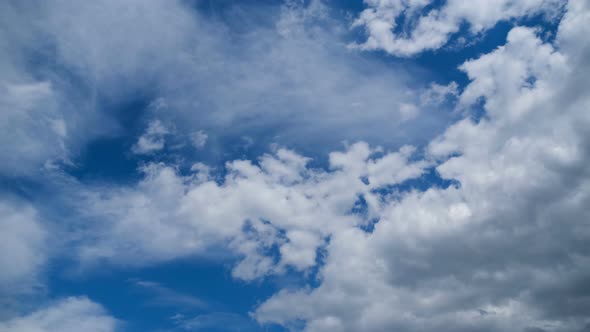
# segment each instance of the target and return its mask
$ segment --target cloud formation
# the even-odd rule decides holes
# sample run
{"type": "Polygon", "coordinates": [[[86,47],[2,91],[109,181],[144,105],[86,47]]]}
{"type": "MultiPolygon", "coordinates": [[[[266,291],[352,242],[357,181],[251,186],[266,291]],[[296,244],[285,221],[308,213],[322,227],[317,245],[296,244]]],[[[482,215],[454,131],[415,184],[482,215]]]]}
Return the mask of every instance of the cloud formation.
{"type": "Polygon", "coordinates": [[[582,79],[576,72],[588,70],[587,46],[577,38],[588,26],[581,22],[590,15],[588,4],[583,1],[570,1],[556,41],[560,48],[541,42],[532,29],[516,27],[509,33],[506,45],[477,59],[468,61],[461,67],[472,80],[459,97],[461,106],[468,107],[484,96],[486,117],[477,122],[469,118],[455,124],[429,145],[428,152],[434,158],[442,160],[436,169],[445,178],[458,180],[461,186],[410,193],[389,203],[379,213],[380,221],[370,235],[354,228],[334,235],[328,247],[329,256],[320,274],[321,285],[314,290],[281,291],[259,307],[255,316],[262,322],[271,321],[287,324],[299,319],[307,321],[305,331],[388,331],[395,328],[406,331],[469,330],[510,331],[581,331],[588,327],[588,295],[583,285],[590,279],[587,250],[590,190],[588,179],[589,137],[586,129],[590,119],[585,111],[590,103],[589,95],[578,87],[582,79]]]}
{"type": "MultiPolygon", "coordinates": [[[[168,123],[175,123],[180,136],[190,137],[197,127],[205,132],[210,140],[257,136],[257,144],[278,143],[301,147],[313,144],[325,154],[344,140],[365,140],[380,144],[382,133],[397,127],[396,137],[391,136],[388,143],[403,146],[402,140],[421,140],[424,133],[441,128],[446,121],[444,112],[413,112],[409,118],[401,105],[415,103],[418,98],[409,87],[423,83],[412,79],[405,69],[372,62],[342,47],[346,28],[322,2],[314,1],[308,7],[294,4],[268,8],[265,4],[234,5],[235,10],[228,10],[228,18],[208,17],[181,1],[118,1],[104,0],[90,3],[58,0],[47,3],[35,2],[18,4],[12,0],[2,4],[2,20],[9,23],[2,26],[1,63],[3,78],[0,87],[2,147],[7,153],[0,172],[11,175],[36,174],[43,165],[67,164],[74,163],[87,144],[97,138],[125,135],[130,128],[122,120],[144,115],[168,123]],[[137,96],[151,99],[158,107],[135,106],[129,110],[125,106],[136,101],[137,96]],[[255,16],[256,11],[273,13],[260,19],[255,16]],[[408,130],[409,126],[427,131],[408,130]],[[7,144],[16,139],[20,144],[7,144]]],[[[134,146],[138,155],[161,149],[162,140],[144,137],[134,146]]],[[[202,144],[202,137],[195,142],[202,144]]]]}
{"type": "Polygon", "coordinates": [[[5,322],[0,322],[0,332],[11,332],[15,331],[26,332],[51,332],[55,331],[70,332],[84,331],[93,332],[115,332],[118,324],[117,320],[105,313],[104,309],[99,305],[83,297],[72,297],[58,301],[43,309],[41,309],[25,316],[12,319],[5,322]]]}
{"type": "MultiPolygon", "coordinates": [[[[337,331],[535,331],[576,332],[588,330],[590,263],[590,114],[590,78],[590,4],[585,0],[447,1],[439,8],[424,0],[366,1],[367,7],[352,25],[367,28],[367,42],[346,49],[346,27],[323,2],[313,1],[306,6],[288,1],[269,17],[251,16],[266,5],[235,7],[228,12],[234,23],[205,15],[181,1],[101,1],[89,2],[56,1],[48,5],[1,3],[1,17],[9,23],[0,25],[0,98],[0,181],[20,198],[0,201],[0,294],[32,289],[54,253],[73,259],[84,267],[145,267],[192,256],[204,256],[230,264],[232,277],[249,283],[296,273],[307,285],[282,289],[252,309],[252,317],[262,324],[271,323],[306,332],[337,331]],[[354,50],[379,50],[406,57],[443,47],[466,23],[470,36],[485,32],[500,21],[530,18],[538,14],[559,25],[555,39],[540,38],[541,28],[514,26],[507,35],[505,44],[459,66],[469,82],[436,84],[428,76],[416,81],[410,71],[354,50]],[[140,161],[138,179],[119,182],[87,181],[67,172],[77,165],[76,153],[99,136],[128,135],[132,142],[124,148],[140,161]],[[279,143],[256,159],[232,155],[221,167],[184,156],[170,158],[169,151],[189,143],[200,152],[220,147],[224,134],[250,144],[279,143]],[[62,210],[57,216],[34,185],[21,196],[22,178],[55,194],[62,210]],[[59,250],[48,250],[47,236],[54,231],[64,237],[59,250]],[[140,95],[147,102],[138,107],[118,107],[140,95]],[[462,117],[444,130],[441,126],[458,113],[462,117]],[[349,141],[341,151],[332,146],[345,139],[349,141]],[[324,151],[328,157],[325,167],[317,160],[324,151]],[[442,112],[450,103],[457,113],[442,112]],[[131,131],[124,123],[142,124],[131,131]]],[[[0,322],[0,331],[115,331],[120,325],[99,305],[83,297],[72,297],[0,322]]],[[[206,313],[193,318],[177,317],[177,328],[198,330],[218,327],[221,321],[255,331],[252,321],[233,313],[206,313]]],[[[134,284],[152,292],[164,304],[206,308],[199,298],[180,294],[157,283],[137,279],[134,284]]]]}
{"type": "Polygon", "coordinates": [[[365,143],[358,143],[343,151],[330,154],[330,172],[306,167],[309,159],[285,149],[278,149],[274,154],[261,157],[256,164],[246,160],[237,160],[226,163],[227,174],[220,182],[216,180],[204,165],[194,168],[190,174],[183,175],[172,166],[161,164],[149,164],[143,168],[145,178],[133,188],[99,188],[82,192],[81,208],[88,220],[96,220],[95,241],[86,242],[80,250],[81,259],[86,262],[102,259],[125,264],[146,264],[188,255],[203,254],[213,247],[225,246],[244,259],[232,270],[235,277],[249,280],[273,273],[282,273],[287,266],[303,272],[317,263],[317,249],[326,243],[326,238],[339,230],[363,225],[367,220],[350,213],[362,196],[368,207],[370,215],[379,203],[374,191],[421,175],[428,164],[423,161],[411,162],[414,148],[406,147],[397,152],[383,154],[379,149],[372,149],[365,143]],[[277,248],[279,257],[267,257],[272,248],[277,248]]]}
{"type": "Polygon", "coordinates": [[[159,151],[163,149],[165,145],[165,136],[171,133],[170,132],[169,129],[164,126],[159,120],[154,120],[149,123],[147,128],[144,134],[139,137],[136,143],[132,148],[133,153],[138,154],[150,154],[159,151]]]}
{"type": "Polygon", "coordinates": [[[353,23],[353,27],[363,27],[367,34],[367,40],[359,45],[353,43],[352,47],[368,50],[381,50],[397,56],[408,57],[429,50],[435,50],[444,46],[454,34],[460,31],[463,23],[468,26],[470,34],[482,33],[495,26],[498,22],[525,17],[530,17],[541,14],[545,15],[547,19],[556,19],[561,11],[565,1],[557,0],[524,0],[469,1],[453,0],[446,1],[441,8],[436,8],[435,1],[427,0],[365,0],[367,7],[353,23]]]}

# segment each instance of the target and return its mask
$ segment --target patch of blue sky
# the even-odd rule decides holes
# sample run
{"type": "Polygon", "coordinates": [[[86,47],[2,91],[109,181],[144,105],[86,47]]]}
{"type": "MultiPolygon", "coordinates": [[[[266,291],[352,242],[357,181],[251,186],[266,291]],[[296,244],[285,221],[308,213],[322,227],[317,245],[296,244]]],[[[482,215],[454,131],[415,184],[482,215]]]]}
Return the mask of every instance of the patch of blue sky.
{"type": "MultiPolygon", "coordinates": [[[[86,296],[104,306],[119,319],[125,321],[127,332],[176,330],[181,331],[178,320],[181,315],[186,320],[203,315],[215,313],[226,313],[240,318],[250,326],[258,326],[248,315],[257,305],[269,297],[279,289],[279,285],[271,279],[248,283],[237,281],[230,274],[229,261],[222,265],[217,261],[208,261],[197,258],[186,258],[152,267],[140,268],[111,267],[88,271],[92,273],[79,272],[63,273],[63,266],[55,266],[55,273],[51,274],[49,282],[51,295],[57,298],[67,296],[86,296]]],[[[203,331],[233,331],[232,327],[219,322],[219,326],[207,326],[203,331]]],[[[277,326],[260,326],[258,331],[285,331],[277,326]]]]}

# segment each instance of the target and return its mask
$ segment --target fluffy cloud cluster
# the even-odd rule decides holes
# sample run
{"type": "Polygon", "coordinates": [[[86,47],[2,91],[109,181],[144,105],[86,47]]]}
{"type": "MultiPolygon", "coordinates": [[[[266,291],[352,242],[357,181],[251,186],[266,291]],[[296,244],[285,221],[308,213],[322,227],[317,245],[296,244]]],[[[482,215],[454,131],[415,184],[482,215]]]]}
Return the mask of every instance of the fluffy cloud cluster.
{"type": "Polygon", "coordinates": [[[117,320],[108,315],[101,306],[85,298],[80,298],[72,297],[53,303],[49,306],[22,317],[15,318],[4,322],[0,322],[0,332],[52,332],[56,331],[69,332],[85,331],[92,332],[115,332],[118,324],[117,320]]]}
{"type": "Polygon", "coordinates": [[[317,251],[330,235],[352,227],[362,226],[368,219],[351,213],[361,198],[366,202],[368,215],[374,215],[380,208],[378,189],[420,176],[428,164],[424,161],[410,161],[414,149],[408,146],[397,152],[383,154],[379,149],[370,149],[366,143],[359,143],[349,147],[345,152],[335,152],[330,155],[330,171],[317,170],[307,167],[308,159],[286,149],[278,149],[274,154],[261,157],[256,164],[246,160],[235,160],[226,164],[227,175],[220,181],[216,181],[205,165],[197,164],[189,174],[183,176],[173,167],[162,164],[150,164],[144,167],[145,178],[133,188],[102,188],[85,192],[82,207],[87,218],[98,220],[96,229],[91,234],[100,234],[93,243],[87,243],[80,253],[84,261],[92,261],[100,258],[122,263],[145,263],[194,254],[201,254],[212,248],[224,246],[244,258],[233,270],[234,276],[249,280],[271,273],[282,273],[287,266],[303,272],[317,263],[317,251]],[[278,258],[271,255],[272,249],[278,250],[278,258]]]}
{"type": "Polygon", "coordinates": [[[441,8],[431,9],[436,1],[428,0],[365,0],[368,8],[362,12],[353,24],[354,28],[360,26],[365,27],[368,37],[363,44],[352,46],[367,50],[374,50],[379,49],[398,56],[410,56],[424,51],[437,49],[445,45],[451,36],[459,31],[464,23],[468,25],[470,33],[477,34],[493,27],[497,22],[507,20],[542,14],[553,20],[559,14],[564,4],[562,0],[511,0],[477,1],[448,0],[441,8]]]}
{"type": "MultiPolygon", "coordinates": [[[[271,322],[311,332],[332,331],[582,331],[588,327],[590,264],[590,133],[589,59],[590,4],[583,0],[562,1],[546,0],[469,2],[449,0],[438,10],[425,0],[366,1],[369,6],[354,23],[367,28],[369,37],[362,49],[381,49],[401,57],[444,46],[465,21],[473,34],[487,30],[501,20],[541,14],[553,17],[565,10],[554,43],[543,43],[535,29],[516,27],[509,32],[506,44],[459,67],[470,78],[467,86],[432,84],[423,94],[406,93],[403,72],[364,62],[342,51],[340,26],[331,31],[313,21],[331,22],[322,3],[314,2],[304,10],[293,4],[285,6],[277,23],[255,26],[248,34],[232,35],[225,24],[202,18],[179,2],[107,1],[97,2],[56,1],[57,6],[0,4],[2,16],[23,18],[0,28],[0,69],[5,77],[0,83],[0,145],[5,152],[0,168],[0,179],[32,174],[35,181],[57,181],[58,192],[74,206],[75,222],[61,222],[70,238],[63,244],[84,264],[148,265],[191,255],[218,255],[235,259],[232,276],[249,282],[273,274],[318,272],[312,287],[282,290],[258,306],[251,315],[261,323],[271,322]],[[326,169],[311,167],[311,159],[283,147],[254,160],[234,159],[219,170],[197,162],[188,171],[183,164],[148,162],[141,167],[142,177],[136,184],[83,183],[63,174],[53,162],[70,162],[71,151],[96,135],[90,123],[114,132],[98,99],[116,104],[127,94],[149,91],[160,100],[147,109],[150,122],[130,150],[138,155],[165,153],[170,135],[183,135],[198,149],[205,149],[224,128],[232,128],[237,138],[251,130],[281,127],[286,142],[308,143],[313,133],[325,133],[333,140],[382,137],[405,122],[409,131],[435,127],[423,110],[453,100],[466,117],[450,126],[423,149],[407,146],[392,152],[361,142],[330,154],[326,169]],[[22,61],[32,54],[52,57],[63,72],[45,68],[29,71],[22,61]],[[454,185],[414,189],[411,182],[433,171],[454,185]],[[52,46],[33,52],[24,46],[40,40],[43,35],[52,46]],[[59,78],[66,72],[82,86],[79,91],[59,78]],[[396,22],[402,15],[408,27],[400,34],[396,22]],[[48,179],[39,180],[38,169],[45,163],[48,179]],[[484,105],[483,117],[470,114],[484,105]]],[[[0,290],[31,286],[47,259],[46,228],[36,208],[6,199],[0,205],[0,290]]],[[[0,331],[114,331],[118,323],[98,305],[84,298],[68,298],[38,311],[0,323],[0,331]]],[[[179,321],[179,328],[206,328],[229,316],[220,314],[179,321]]]]}
{"type": "Polygon", "coordinates": [[[410,193],[390,203],[379,212],[379,221],[371,235],[354,228],[334,235],[328,247],[329,257],[320,274],[321,286],[311,290],[282,291],[257,308],[256,317],[261,321],[271,321],[287,324],[301,320],[307,321],[306,331],[389,331],[393,329],[408,331],[434,331],[443,330],[466,331],[581,331],[587,329],[589,299],[586,285],[590,277],[588,242],[590,234],[590,185],[589,178],[590,138],[588,134],[590,97],[581,86],[589,86],[582,73],[589,71],[588,43],[579,38],[589,29],[590,9],[586,1],[571,1],[561,24],[555,46],[543,43],[530,28],[515,28],[509,33],[506,45],[478,59],[466,62],[462,67],[472,81],[460,95],[460,104],[466,108],[484,97],[486,116],[480,120],[465,119],[452,126],[428,146],[428,155],[442,161],[436,168],[444,178],[459,180],[461,186],[410,193]]]}
{"type": "Polygon", "coordinates": [[[581,86],[588,83],[581,73],[588,71],[587,46],[579,42],[590,12],[585,2],[571,1],[554,45],[541,42],[534,29],[515,27],[508,35],[506,45],[461,66],[472,82],[459,94],[455,85],[433,86],[426,99],[438,101],[440,96],[455,95],[466,113],[484,99],[485,117],[468,117],[453,125],[428,145],[423,158],[416,156],[410,146],[386,155],[362,142],[330,155],[328,171],[309,168],[307,159],[283,148],[254,162],[239,160],[227,163],[224,179],[214,179],[204,165],[193,168],[199,172],[186,175],[169,166],[153,164],[145,168],[145,179],[133,188],[102,191],[88,197],[95,210],[110,216],[105,234],[82,251],[85,260],[99,257],[126,262],[166,259],[203,252],[220,244],[243,259],[232,269],[235,277],[249,280],[284,271],[286,266],[302,272],[319,264],[318,288],[282,290],[259,306],[253,315],[261,323],[272,322],[295,328],[303,320],[306,331],[434,331],[445,329],[460,331],[582,331],[587,323],[588,295],[584,286],[590,276],[590,255],[586,243],[590,235],[590,185],[589,179],[590,139],[588,134],[590,98],[581,86]],[[422,175],[432,164],[443,178],[456,180],[459,185],[391,193],[391,188],[422,175]],[[371,232],[362,227],[373,220],[379,220],[371,232]],[[318,261],[318,249],[325,248],[326,257],[318,261]]]}
{"type": "Polygon", "coordinates": [[[170,132],[169,129],[164,126],[159,120],[152,120],[149,124],[144,134],[141,135],[136,143],[132,148],[132,151],[137,154],[148,154],[153,153],[159,151],[163,149],[165,145],[165,136],[171,133],[170,132]]]}

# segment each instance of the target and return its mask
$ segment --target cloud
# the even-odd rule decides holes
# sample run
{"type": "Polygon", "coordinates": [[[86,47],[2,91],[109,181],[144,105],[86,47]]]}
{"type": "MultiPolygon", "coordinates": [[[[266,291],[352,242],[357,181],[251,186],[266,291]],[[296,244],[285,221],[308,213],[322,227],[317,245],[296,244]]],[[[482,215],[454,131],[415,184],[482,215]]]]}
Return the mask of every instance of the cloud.
{"type": "Polygon", "coordinates": [[[188,255],[203,255],[211,248],[228,248],[233,254],[244,259],[232,270],[235,277],[250,280],[271,273],[282,273],[287,266],[303,271],[316,264],[316,250],[325,243],[325,238],[339,229],[361,225],[365,221],[350,213],[361,195],[375,209],[380,202],[372,191],[420,176],[428,165],[424,161],[410,162],[414,149],[406,146],[399,151],[384,154],[364,143],[357,143],[342,152],[333,152],[330,156],[331,171],[327,172],[306,167],[309,159],[285,149],[278,149],[274,154],[262,156],[256,164],[246,160],[237,160],[226,163],[227,175],[219,182],[202,172],[203,167],[195,168],[196,172],[182,175],[172,165],[150,164],[143,168],[144,178],[137,186],[118,188],[81,188],[79,207],[94,240],[85,241],[79,251],[82,261],[88,263],[101,259],[116,263],[133,264],[146,264],[188,255]],[[278,250],[277,261],[265,255],[275,246],[278,250]]]}
{"type": "MultiPolygon", "coordinates": [[[[346,27],[338,20],[332,18],[333,13],[319,1],[312,1],[309,6],[283,6],[280,15],[273,17],[270,25],[260,26],[255,24],[245,15],[235,18],[253,29],[234,38],[232,31],[228,36],[219,28],[210,33],[220,40],[233,40],[220,48],[216,43],[205,49],[201,46],[191,52],[200,55],[188,58],[172,82],[166,81],[162,94],[180,119],[179,129],[190,132],[196,127],[204,128],[210,138],[253,136],[258,144],[277,143],[308,150],[313,146],[313,153],[327,153],[338,146],[342,140],[363,140],[375,144],[383,144],[383,133],[397,132],[399,137],[388,136],[388,144],[399,146],[402,140],[411,142],[423,138],[417,132],[429,134],[430,130],[414,131],[409,128],[430,128],[436,131],[446,120],[444,112],[431,112],[425,107],[421,113],[411,112],[415,117],[392,105],[415,104],[418,98],[409,87],[420,83],[407,73],[413,69],[384,64],[363,58],[363,54],[348,51],[344,48],[346,27]],[[201,63],[204,58],[214,59],[205,68],[201,63]]],[[[239,9],[250,14],[251,8],[239,9]]],[[[207,39],[199,45],[207,45],[207,39]]]]}
{"type": "Polygon", "coordinates": [[[587,249],[590,188],[588,181],[590,152],[590,138],[586,129],[590,119],[585,111],[590,103],[589,95],[577,87],[588,80],[573,72],[585,72],[588,67],[586,42],[576,39],[586,26],[580,18],[589,16],[590,10],[585,1],[571,1],[561,24],[556,43],[567,47],[557,48],[540,40],[533,29],[518,27],[510,30],[506,45],[461,66],[472,81],[459,97],[460,106],[468,108],[483,97],[486,116],[477,122],[468,118],[453,125],[429,145],[428,154],[441,162],[436,168],[443,178],[459,180],[460,185],[408,193],[384,206],[378,213],[379,221],[370,235],[356,228],[334,233],[327,248],[328,256],[318,278],[321,285],[315,289],[283,290],[261,305],[255,313],[259,322],[274,322],[286,325],[299,320],[306,321],[305,331],[389,331],[393,329],[408,331],[433,331],[444,330],[525,331],[539,329],[549,331],[581,331],[588,327],[588,299],[585,285],[590,277],[588,266],[590,255],[587,249]]]}
{"type": "MultiPolygon", "coordinates": [[[[142,119],[156,118],[166,124],[173,123],[180,136],[188,137],[200,127],[212,143],[217,138],[255,137],[259,146],[277,143],[300,148],[316,147],[312,153],[326,153],[338,146],[342,140],[364,140],[374,144],[400,145],[422,139],[425,134],[440,131],[447,120],[444,112],[406,112],[390,105],[415,104],[419,96],[412,94],[410,87],[424,83],[407,72],[414,69],[371,61],[343,47],[347,30],[335,12],[318,0],[306,5],[231,4],[225,12],[231,24],[215,16],[208,16],[180,1],[128,1],[124,3],[108,0],[89,3],[56,0],[36,6],[5,4],[7,16],[19,18],[12,26],[30,39],[26,40],[13,30],[4,31],[14,42],[4,48],[6,68],[15,67],[11,59],[38,59],[27,63],[18,63],[19,76],[6,81],[11,84],[43,84],[51,88],[35,110],[44,112],[49,101],[55,104],[54,121],[62,121],[67,134],[65,138],[45,129],[40,132],[34,129],[43,126],[43,117],[26,117],[23,123],[8,129],[27,128],[26,133],[36,132],[54,135],[52,139],[33,137],[30,152],[34,157],[31,167],[37,167],[48,159],[75,159],[86,143],[101,135],[126,135],[125,125],[120,121],[138,115],[142,119]],[[136,101],[137,96],[160,103],[163,107],[147,107],[127,111],[123,106],[136,101]],[[384,133],[388,133],[387,142],[383,142],[384,133]],[[30,45],[40,45],[32,51],[30,45]]],[[[135,145],[138,153],[159,150],[163,141],[144,138],[135,145]]],[[[11,155],[26,156],[20,149],[11,155]]],[[[21,144],[10,148],[21,149],[21,144]]]]}
{"type": "Polygon", "coordinates": [[[164,126],[161,121],[156,119],[151,121],[148,126],[144,134],[141,135],[136,143],[132,148],[133,153],[138,154],[150,154],[159,151],[163,149],[165,145],[165,136],[170,134],[169,129],[164,126]]]}
{"type": "Polygon", "coordinates": [[[441,85],[436,83],[432,83],[429,88],[422,93],[420,97],[420,101],[422,105],[433,105],[437,106],[442,105],[448,100],[452,98],[456,98],[459,94],[458,88],[458,84],[456,82],[452,82],[446,85],[441,85]]]}
{"type": "Polygon", "coordinates": [[[353,44],[352,47],[367,50],[381,50],[397,56],[407,57],[415,55],[428,50],[436,50],[445,45],[449,40],[451,36],[459,32],[462,24],[466,23],[469,28],[469,33],[475,34],[484,32],[502,21],[543,14],[549,19],[555,19],[559,14],[565,1],[557,0],[531,0],[521,1],[509,0],[487,1],[474,1],[468,2],[457,0],[449,0],[440,8],[429,8],[436,2],[428,0],[396,0],[384,1],[366,0],[367,7],[354,22],[353,27],[365,27],[368,36],[366,41],[361,44],[353,44]],[[402,26],[397,26],[403,17],[406,23],[402,26]]]}
{"type": "Polygon", "coordinates": [[[56,302],[47,307],[21,317],[13,318],[4,322],[0,322],[0,332],[11,332],[15,331],[24,332],[51,332],[55,331],[68,332],[82,331],[95,332],[113,332],[117,331],[118,321],[107,314],[101,306],[83,297],[71,297],[56,302]]]}
{"type": "Polygon", "coordinates": [[[156,282],[136,279],[132,279],[131,281],[134,285],[143,289],[151,293],[154,297],[150,303],[160,306],[168,306],[195,309],[193,308],[202,309],[207,308],[208,304],[204,301],[196,297],[183,294],[162,285],[156,282]]]}
{"type": "Polygon", "coordinates": [[[47,260],[47,254],[46,231],[40,222],[37,211],[31,206],[25,203],[2,197],[0,201],[0,271],[0,294],[16,294],[31,291],[38,281],[40,269],[47,260]]]}
{"type": "MultiPolygon", "coordinates": [[[[123,4],[113,1],[91,4],[59,1],[22,3],[10,1],[0,4],[1,20],[6,23],[0,27],[0,70],[2,78],[0,85],[0,148],[3,154],[0,166],[0,176],[39,176],[44,166],[53,167],[65,164],[72,165],[81,149],[90,141],[102,135],[112,135],[121,131],[116,119],[119,115],[112,109],[105,109],[105,105],[116,105],[127,92],[139,89],[135,85],[145,86],[148,79],[140,75],[150,72],[149,68],[158,67],[157,63],[163,64],[160,47],[177,45],[183,29],[174,29],[183,22],[182,15],[190,19],[190,15],[174,6],[169,10],[159,2],[143,5],[139,2],[123,4]],[[149,30],[149,26],[170,28],[165,31],[159,28],[149,30]]],[[[190,27],[183,31],[191,32],[190,27]]]]}
{"type": "Polygon", "coordinates": [[[53,30],[48,26],[37,26],[45,21],[41,12],[45,4],[37,6],[7,1],[0,5],[1,18],[4,23],[0,29],[0,71],[2,78],[0,82],[0,148],[2,152],[2,163],[0,163],[0,175],[11,177],[38,175],[45,166],[72,164],[72,158],[81,147],[86,143],[99,135],[111,132],[112,126],[107,117],[96,110],[96,97],[86,89],[87,86],[61,71],[62,59],[54,58],[46,62],[53,38],[50,34],[53,30]]]}
{"type": "MultiPolygon", "coordinates": [[[[306,6],[286,4],[275,17],[248,16],[234,26],[215,18],[207,18],[180,2],[106,1],[92,2],[55,1],[54,6],[1,5],[9,24],[0,31],[14,46],[0,38],[0,69],[7,74],[0,97],[5,134],[0,143],[8,153],[0,175],[31,174],[48,161],[69,162],[73,152],[98,135],[115,131],[103,117],[117,118],[119,109],[103,109],[97,100],[116,102],[145,92],[154,101],[139,118],[152,119],[131,150],[143,154],[165,151],[171,128],[185,139],[203,127],[197,146],[216,142],[216,136],[232,135],[254,145],[270,141],[312,148],[314,158],[320,148],[329,152],[326,169],[318,168],[311,158],[287,148],[277,148],[253,161],[234,157],[220,170],[197,161],[190,169],[174,163],[144,163],[137,184],[85,183],[65,175],[58,167],[49,167],[43,181],[53,181],[75,216],[60,225],[70,237],[65,245],[82,264],[142,266],[194,255],[231,257],[233,277],[248,281],[291,272],[315,279],[306,287],[283,289],[256,307],[253,315],[260,323],[272,322],[291,327],[303,324],[306,331],[532,331],[581,331],[588,323],[589,238],[590,162],[588,71],[589,3],[570,0],[553,44],[542,42],[535,29],[516,27],[508,33],[506,44],[459,67],[470,79],[466,86],[431,84],[427,90],[407,91],[416,84],[404,70],[368,60],[364,55],[344,50],[344,28],[319,1],[306,6]],[[407,141],[436,135],[446,117],[428,111],[452,99],[467,116],[450,126],[423,148],[403,146],[392,151],[361,141],[336,152],[331,146],[342,139],[376,141],[387,147],[398,141],[391,132],[408,130],[407,141]],[[48,38],[36,52],[51,60],[55,67],[27,68],[28,45],[43,39],[48,38]],[[418,189],[412,182],[439,176],[451,184],[418,189]],[[485,114],[480,119],[469,114],[481,104],[485,114]]],[[[367,1],[369,7],[355,23],[367,27],[370,39],[359,47],[405,56],[442,47],[465,21],[473,34],[482,33],[501,20],[559,12],[563,2],[533,0],[474,3],[451,1],[422,15],[429,2],[419,1],[367,1]],[[398,36],[393,22],[404,14],[410,27],[408,38],[398,36]]],[[[34,278],[45,261],[45,232],[34,207],[0,203],[0,245],[5,253],[18,253],[18,265],[2,256],[0,282],[9,285],[34,278]]],[[[71,298],[31,314],[0,323],[0,330],[66,331],[87,323],[85,330],[112,331],[117,323],[97,305],[84,298],[71,298]]],[[[197,330],[231,317],[219,313],[182,321],[183,325],[197,330]]],[[[176,301],[176,294],[161,285],[141,280],[137,284],[176,301]]],[[[236,6],[227,15],[241,11],[253,8],[236,6]]],[[[193,298],[179,301],[197,305],[193,298]]]]}

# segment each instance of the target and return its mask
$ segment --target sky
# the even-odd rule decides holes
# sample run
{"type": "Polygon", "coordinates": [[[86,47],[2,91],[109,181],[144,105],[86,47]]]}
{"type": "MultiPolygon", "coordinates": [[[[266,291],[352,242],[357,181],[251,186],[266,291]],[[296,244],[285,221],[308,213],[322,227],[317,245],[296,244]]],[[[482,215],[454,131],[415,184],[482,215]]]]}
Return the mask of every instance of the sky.
{"type": "Polygon", "coordinates": [[[0,1],[0,332],[173,332],[196,331],[412,332],[467,331],[575,332],[590,331],[590,7],[588,0],[172,0],[20,1],[0,1]]]}

